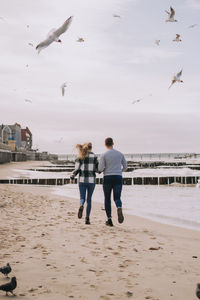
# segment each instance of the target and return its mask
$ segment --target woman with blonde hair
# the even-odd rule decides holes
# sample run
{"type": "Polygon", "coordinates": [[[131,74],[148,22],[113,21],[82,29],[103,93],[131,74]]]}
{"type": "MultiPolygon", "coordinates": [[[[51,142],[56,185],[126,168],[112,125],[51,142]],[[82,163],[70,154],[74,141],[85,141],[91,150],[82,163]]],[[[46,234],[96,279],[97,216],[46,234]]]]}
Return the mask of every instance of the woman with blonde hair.
{"type": "Polygon", "coordinates": [[[87,201],[86,215],[85,224],[90,224],[90,215],[92,203],[92,195],[94,191],[96,182],[96,172],[98,172],[98,159],[96,155],[92,152],[92,143],[86,143],[82,145],[78,144],[76,147],[78,151],[78,156],[75,162],[75,169],[73,173],[70,177],[70,181],[72,184],[75,177],[75,176],[79,174],[79,178],[78,183],[79,181],[80,201],[80,205],[78,213],[78,218],[81,219],[83,214],[84,206],[86,199],[87,201]],[[86,192],[87,194],[87,199],[86,196],[86,192]]]}

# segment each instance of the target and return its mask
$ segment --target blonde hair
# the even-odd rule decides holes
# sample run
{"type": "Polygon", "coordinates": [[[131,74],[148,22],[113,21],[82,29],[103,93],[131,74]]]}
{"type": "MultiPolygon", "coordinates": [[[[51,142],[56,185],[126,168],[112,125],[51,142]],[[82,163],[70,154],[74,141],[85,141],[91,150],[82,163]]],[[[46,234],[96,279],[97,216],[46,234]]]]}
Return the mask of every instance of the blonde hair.
{"type": "Polygon", "coordinates": [[[86,143],[82,145],[81,144],[77,144],[76,147],[78,149],[79,153],[79,158],[83,160],[88,156],[90,151],[91,151],[92,147],[92,143],[90,142],[88,143],[86,143]]]}

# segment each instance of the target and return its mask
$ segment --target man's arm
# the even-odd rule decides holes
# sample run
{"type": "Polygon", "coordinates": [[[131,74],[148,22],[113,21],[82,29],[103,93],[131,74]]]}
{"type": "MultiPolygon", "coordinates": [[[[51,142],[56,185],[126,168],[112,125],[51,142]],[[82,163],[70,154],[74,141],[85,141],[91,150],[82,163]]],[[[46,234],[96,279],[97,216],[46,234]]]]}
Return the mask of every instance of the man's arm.
{"type": "Polygon", "coordinates": [[[103,172],[105,168],[105,161],[104,156],[103,154],[100,158],[99,164],[98,167],[99,172],[103,172]]]}
{"type": "Polygon", "coordinates": [[[128,167],[127,164],[127,162],[123,154],[122,159],[122,167],[123,165],[122,171],[126,171],[128,167]]]}

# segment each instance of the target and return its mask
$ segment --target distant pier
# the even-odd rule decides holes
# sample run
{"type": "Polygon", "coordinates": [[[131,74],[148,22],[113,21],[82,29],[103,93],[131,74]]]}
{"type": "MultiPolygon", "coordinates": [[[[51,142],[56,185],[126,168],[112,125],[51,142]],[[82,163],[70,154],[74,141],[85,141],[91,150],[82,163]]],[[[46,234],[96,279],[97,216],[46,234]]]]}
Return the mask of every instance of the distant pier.
{"type": "MultiPolygon", "coordinates": [[[[173,184],[190,185],[196,185],[200,176],[162,176],[158,177],[129,177],[123,178],[123,184],[126,185],[169,185],[173,184]]],[[[21,179],[2,179],[0,180],[0,184],[19,184],[40,185],[46,185],[50,186],[65,185],[70,183],[70,179],[68,178],[43,178],[41,179],[37,178],[27,179],[23,179],[19,178],[21,179]]],[[[96,184],[102,184],[103,179],[101,178],[96,178],[96,184]]],[[[77,184],[77,179],[75,179],[73,183],[77,184]]]]}

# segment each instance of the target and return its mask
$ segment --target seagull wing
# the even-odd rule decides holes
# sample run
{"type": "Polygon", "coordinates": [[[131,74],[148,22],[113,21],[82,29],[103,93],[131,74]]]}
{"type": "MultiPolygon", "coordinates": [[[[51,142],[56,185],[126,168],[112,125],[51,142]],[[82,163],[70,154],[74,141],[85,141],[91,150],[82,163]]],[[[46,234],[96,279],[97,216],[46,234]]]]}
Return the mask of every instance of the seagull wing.
{"type": "Polygon", "coordinates": [[[62,96],[64,96],[65,91],[65,87],[63,85],[62,87],[62,96]]]}
{"type": "Polygon", "coordinates": [[[65,32],[66,32],[66,31],[69,27],[72,21],[73,16],[72,18],[72,16],[70,17],[65,21],[61,27],[59,27],[55,32],[54,30],[54,34],[58,37],[65,32]]]}
{"type": "Polygon", "coordinates": [[[177,81],[177,77],[175,75],[172,80],[170,87],[169,85],[169,90],[173,84],[177,81]]]}
{"type": "Polygon", "coordinates": [[[180,79],[180,78],[182,75],[182,69],[178,74],[177,72],[176,78],[179,79],[180,79]]]}
{"type": "Polygon", "coordinates": [[[40,52],[40,51],[44,49],[50,45],[54,40],[49,38],[46,39],[40,43],[36,46],[36,51],[37,49],[39,54],[40,52]]]}
{"type": "Polygon", "coordinates": [[[170,14],[170,12],[166,10],[165,11],[169,16],[170,14]]]}
{"type": "Polygon", "coordinates": [[[170,8],[170,18],[173,18],[175,15],[175,11],[171,6],[170,8]]]}
{"type": "Polygon", "coordinates": [[[53,32],[54,34],[56,30],[56,28],[52,28],[54,29],[51,29],[47,35],[47,39],[52,36],[53,32]]]}

